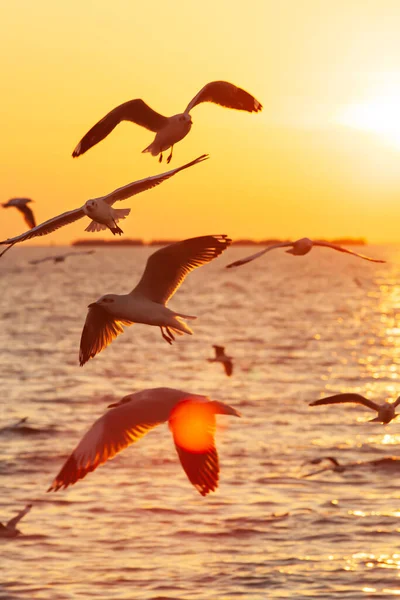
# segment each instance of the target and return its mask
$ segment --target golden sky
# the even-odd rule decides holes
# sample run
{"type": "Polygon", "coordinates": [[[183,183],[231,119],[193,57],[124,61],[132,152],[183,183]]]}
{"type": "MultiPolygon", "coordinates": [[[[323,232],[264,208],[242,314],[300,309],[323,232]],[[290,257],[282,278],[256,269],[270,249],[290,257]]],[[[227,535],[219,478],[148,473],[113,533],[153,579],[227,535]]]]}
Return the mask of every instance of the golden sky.
{"type": "MultiPolygon", "coordinates": [[[[235,238],[363,236],[374,242],[400,241],[400,2],[396,0],[256,0],[247,3],[224,0],[150,0],[68,0],[14,0],[3,6],[0,22],[1,86],[0,202],[15,196],[31,196],[38,223],[134,180],[169,170],[148,154],[140,153],[152,140],[154,134],[131,123],[120,124],[109,137],[76,160],[71,158],[72,150],[85,132],[114,106],[138,96],[164,115],[179,113],[204,84],[215,79],[226,79],[253,93],[264,105],[263,113],[251,114],[232,111],[207,103],[192,110],[193,129],[175,148],[170,169],[208,152],[212,160],[179,174],[158,188],[119,204],[133,209],[129,218],[121,223],[126,236],[148,239],[164,237],[181,238],[213,233],[226,233],[235,238]]],[[[37,241],[60,244],[96,234],[84,233],[86,218],[37,241]]],[[[25,224],[16,210],[0,211],[0,235],[2,239],[25,232],[25,224]]]]}

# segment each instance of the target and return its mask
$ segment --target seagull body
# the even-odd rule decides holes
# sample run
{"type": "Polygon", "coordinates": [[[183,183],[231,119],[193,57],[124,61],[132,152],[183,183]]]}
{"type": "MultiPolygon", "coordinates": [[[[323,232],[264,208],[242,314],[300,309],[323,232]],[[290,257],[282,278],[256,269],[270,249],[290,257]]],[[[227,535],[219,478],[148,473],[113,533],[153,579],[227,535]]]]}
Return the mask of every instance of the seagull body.
{"type": "Polygon", "coordinates": [[[228,108],[250,112],[257,112],[262,110],[262,106],[254,97],[244,90],[228,82],[222,81],[216,81],[206,84],[191,101],[183,113],[179,113],[170,117],[166,117],[150,108],[142,99],[136,99],[123,103],[112,110],[89,130],[74,149],[72,156],[76,158],[104,139],[121,121],[130,121],[156,133],[153,142],[143,150],[144,153],[149,152],[153,156],[159,155],[159,162],[162,161],[163,152],[171,148],[167,163],[172,159],[173,146],[188,134],[192,126],[192,120],[189,113],[198,104],[208,101],[228,108]]]}
{"type": "Polygon", "coordinates": [[[225,372],[227,376],[231,376],[233,371],[233,366],[232,357],[225,355],[225,347],[220,346],[216,345],[212,345],[215,350],[215,358],[207,358],[208,362],[219,362],[223,365],[225,372]]]}
{"type": "Polygon", "coordinates": [[[206,155],[202,155],[196,159],[182,166],[159,175],[149,177],[145,179],[139,180],[117,189],[105,196],[98,198],[89,200],[81,207],[64,213],[53,218],[16,237],[1,241],[0,244],[9,245],[0,255],[0,257],[15,244],[25,241],[34,237],[46,235],[64,226],[87,216],[92,220],[85,231],[93,232],[110,229],[114,235],[123,233],[117,224],[119,220],[127,217],[130,213],[130,209],[114,209],[113,204],[118,201],[124,200],[130,197],[159,185],[177,173],[187,168],[204,161],[209,157],[206,155]]]}
{"type": "Polygon", "coordinates": [[[352,393],[345,393],[336,395],[315,401],[309,404],[311,406],[316,406],[332,404],[347,403],[356,403],[361,404],[377,412],[378,414],[376,418],[370,420],[369,422],[379,422],[384,424],[388,423],[398,416],[395,411],[395,409],[400,403],[400,395],[394,403],[385,402],[381,404],[378,404],[358,394],[352,393]]]}
{"type": "Polygon", "coordinates": [[[90,304],[81,338],[79,361],[81,366],[107,346],[123,329],[122,325],[130,325],[134,323],[141,323],[160,327],[163,338],[171,345],[175,338],[173,332],[179,335],[193,333],[183,319],[193,319],[197,317],[171,311],[166,305],[190,271],[209,262],[221,254],[232,241],[225,235],[213,235],[193,238],[172,244],[158,250],[149,257],[145,270],[139,283],[130,293],[121,295],[111,294],[104,295],[95,302],[90,304]]]}
{"type": "Polygon", "coordinates": [[[240,415],[235,409],[224,403],[210,400],[207,396],[193,394],[170,388],[154,388],[131,394],[125,397],[119,402],[109,406],[110,410],[97,420],[83,437],[54,480],[48,491],[55,491],[67,487],[82,478],[122,450],[142,437],[149,431],[161,423],[168,422],[182,466],[189,479],[203,497],[218,487],[219,471],[218,456],[214,441],[215,421],[215,414],[240,415]],[[196,449],[187,444],[185,434],[189,431],[193,438],[198,437],[200,443],[196,449]]]}
{"type": "Polygon", "coordinates": [[[270,251],[277,248],[290,248],[285,252],[297,256],[303,256],[309,253],[314,246],[331,248],[332,249],[358,257],[368,261],[380,263],[384,263],[387,261],[372,258],[358,253],[356,253],[341,246],[327,242],[319,241],[313,241],[308,238],[303,238],[293,242],[284,242],[273,244],[262,250],[254,254],[229,264],[226,268],[230,268],[240,266],[256,259],[270,251]]]}
{"type": "Polygon", "coordinates": [[[15,207],[22,214],[27,225],[31,228],[36,226],[35,218],[33,213],[31,209],[26,205],[33,200],[29,198],[13,198],[2,204],[3,208],[15,207]]]}
{"type": "Polygon", "coordinates": [[[0,522],[0,537],[11,538],[15,537],[21,533],[16,527],[20,520],[31,510],[32,506],[33,505],[29,504],[13,518],[4,525],[0,522]]]}
{"type": "Polygon", "coordinates": [[[55,263],[59,263],[64,262],[67,257],[70,256],[89,255],[94,253],[96,251],[92,250],[88,250],[90,251],[72,252],[61,255],[59,255],[51,256],[40,259],[29,261],[33,265],[52,260],[55,263]]]}

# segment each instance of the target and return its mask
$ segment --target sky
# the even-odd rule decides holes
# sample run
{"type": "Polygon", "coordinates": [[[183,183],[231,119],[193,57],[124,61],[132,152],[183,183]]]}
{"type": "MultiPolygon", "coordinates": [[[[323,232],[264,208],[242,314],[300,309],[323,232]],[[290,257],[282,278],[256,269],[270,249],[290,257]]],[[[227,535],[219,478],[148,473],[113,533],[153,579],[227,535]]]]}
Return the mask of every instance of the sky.
{"type": "MultiPolygon", "coordinates": [[[[3,4],[0,22],[1,86],[0,203],[16,196],[31,196],[38,223],[128,183],[179,166],[206,152],[211,159],[179,174],[156,189],[119,204],[133,210],[122,226],[126,236],[148,240],[159,238],[182,239],[198,235],[226,233],[235,238],[364,237],[373,243],[400,242],[400,3],[396,0],[254,0],[247,4],[223,0],[138,2],[133,0],[71,0],[67,2],[17,0],[3,4]],[[152,108],[168,116],[182,111],[203,85],[216,79],[229,81],[251,92],[264,106],[262,113],[248,114],[205,103],[192,110],[193,127],[189,135],[175,146],[171,167],[140,151],[151,143],[154,134],[131,123],[120,124],[110,136],[79,158],[71,159],[72,149],[91,126],[118,104],[134,98],[143,98],[152,108]]],[[[83,232],[88,223],[86,218],[34,242],[65,245],[78,238],[108,237],[108,233],[94,234],[83,232]]],[[[0,210],[0,240],[22,233],[27,228],[16,210],[0,210]]]]}

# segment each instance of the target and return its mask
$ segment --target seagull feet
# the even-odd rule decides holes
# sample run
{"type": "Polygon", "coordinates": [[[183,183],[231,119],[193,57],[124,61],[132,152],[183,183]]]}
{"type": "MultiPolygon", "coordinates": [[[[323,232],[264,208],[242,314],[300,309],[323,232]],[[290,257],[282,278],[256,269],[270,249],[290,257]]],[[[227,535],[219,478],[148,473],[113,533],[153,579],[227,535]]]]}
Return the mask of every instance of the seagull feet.
{"type": "Polygon", "coordinates": [[[171,146],[171,150],[169,156],[168,156],[166,161],[167,163],[168,164],[169,164],[172,158],[173,154],[173,146],[171,146]]]}
{"type": "Polygon", "coordinates": [[[174,335],[168,327],[165,327],[166,333],[164,332],[164,328],[160,326],[161,334],[162,332],[162,336],[171,346],[175,339],[174,335]]]}
{"type": "Polygon", "coordinates": [[[163,155],[161,152],[159,158],[159,163],[161,163],[163,159],[163,155]]]}
{"type": "Polygon", "coordinates": [[[111,228],[110,226],[110,229],[115,236],[117,234],[120,235],[120,237],[123,232],[123,230],[119,227],[115,221],[114,222],[115,227],[111,228]]]}

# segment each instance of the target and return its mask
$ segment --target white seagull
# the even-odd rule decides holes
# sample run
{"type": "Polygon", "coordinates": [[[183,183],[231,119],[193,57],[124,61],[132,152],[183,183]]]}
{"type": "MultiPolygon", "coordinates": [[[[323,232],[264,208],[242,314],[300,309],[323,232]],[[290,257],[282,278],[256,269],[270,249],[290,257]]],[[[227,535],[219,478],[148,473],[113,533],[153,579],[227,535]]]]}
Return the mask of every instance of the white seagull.
{"type": "Polygon", "coordinates": [[[240,415],[235,409],[224,403],[210,399],[206,396],[194,394],[170,388],[153,388],[130,394],[117,403],[109,406],[110,410],[97,420],[83,437],[54,480],[48,491],[54,491],[65,488],[81,479],[131,444],[137,441],[149,431],[161,423],[168,422],[182,466],[191,483],[196,487],[200,494],[204,496],[218,487],[219,471],[219,462],[214,440],[216,425],[215,414],[240,415]]]}
{"type": "Polygon", "coordinates": [[[81,366],[111,343],[118,334],[123,332],[123,325],[130,325],[134,323],[141,323],[160,327],[163,338],[171,345],[174,338],[173,331],[179,335],[194,333],[183,319],[196,319],[196,317],[175,312],[167,308],[166,304],[192,270],[209,262],[218,256],[230,245],[231,241],[226,235],[211,235],[188,239],[166,246],[155,252],[148,258],[145,270],[137,286],[129,293],[123,295],[109,294],[103,296],[96,301],[88,305],[89,309],[81,338],[79,360],[81,366]]]}
{"type": "Polygon", "coordinates": [[[262,110],[262,105],[254,97],[244,90],[228,82],[222,81],[215,81],[204,86],[190,102],[183,113],[179,113],[170,117],[163,116],[152,109],[141,99],[136,99],[123,103],[112,110],[89,130],[74,149],[72,156],[76,157],[81,155],[108,136],[121,121],[130,121],[156,133],[154,140],[143,152],[150,152],[152,156],[160,155],[158,162],[162,162],[162,153],[171,148],[167,161],[168,164],[172,158],[173,146],[188,134],[192,126],[192,120],[189,113],[197,105],[206,101],[218,104],[224,107],[251,112],[257,112],[262,110]]]}
{"type": "Polygon", "coordinates": [[[92,219],[85,231],[93,232],[110,229],[114,235],[118,233],[120,236],[123,232],[117,225],[118,221],[127,217],[130,213],[130,209],[116,209],[112,208],[113,204],[118,201],[123,200],[159,185],[177,173],[187,168],[197,164],[207,159],[209,155],[202,155],[196,159],[182,166],[162,174],[153,176],[133,182],[123,187],[117,189],[105,196],[89,200],[82,206],[76,209],[66,212],[51,219],[18,236],[1,241],[0,244],[9,245],[0,255],[0,257],[15,244],[28,240],[34,237],[46,235],[62,227],[78,220],[86,216],[92,219]]]}
{"type": "Polygon", "coordinates": [[[32,506],[33,505],[29,504],[15,516],[4,525],[0,522],[0,537],[5,537],[10,538],[15,537],[21,533],[16,527],[20,520],[31,510],[32,506]]]}
{"type": "Polygon", "coordinates": [[[315,401],[309,404],[311,406],[316,406],[332,404],[349,403],[356,403],[361,404],[377,412],[378,414],[376,418],[370,420],[369,422],[379,422],[384,424],[388,423],[398,416],[395,411],[395,409],[400,403],[400,395],[394,403],[385,402],[381,404],[378,404],[356,393],[345,393],[335,395],[315,401]]]}
{"type": "Polygon", "coordinates": [[[380,263],[384,263],[387,261],[372,258],[358,253],[356,253],[341,246],[327,242],[319,241],[313,241],[308,238],[303,238],[293,242],[291,241],[273,244],[258,252],[245,258],[238,260],[228,265],[227,268],[237,267],[252,261],[272,250],[278,248],[291,247],[286,252],[296,256],[301,256],[309,253],[314,246],[325,247],[329,248],[361,258],[365,260],[380,263]]]}
{"type": "Polygon", "coordinates": [[[27,206],[28,203],[33,202],[33,200],[29,198],[24,198],[13,198],[2,204],[3,208],[15,207],[23,216],[26,223],[32,230],[36,225],[35,218],[33,212],[30,207],[27,206]]]}
{"type": "Polygon", "coordinates": [[[225,372],[227,376],[231,376],[233,371],[233,366],[232,357],[225,355],[225,347],[220,346],[216,345],[212,345],[215,350],[215,358],[207,358],[208,362],[219,362],[224,366],[225,372]]]}
{"type": "Polygon", "coordinates": [[[50,256],[40,259],[29,261],[30,263],[34,265],[39,264],[43,262],[50,261],[52,260],[55,263],[59,263],[64,262],[66,258],[70,256],[74,256],[87,255],[93,254],[96,252],[93,250],[88,250],[90,251],[70,252],[62,255],[58,255],[50,256]]]}

